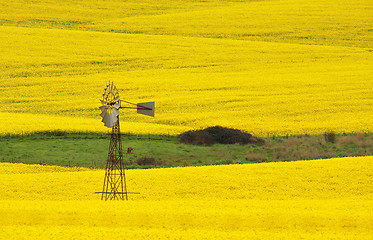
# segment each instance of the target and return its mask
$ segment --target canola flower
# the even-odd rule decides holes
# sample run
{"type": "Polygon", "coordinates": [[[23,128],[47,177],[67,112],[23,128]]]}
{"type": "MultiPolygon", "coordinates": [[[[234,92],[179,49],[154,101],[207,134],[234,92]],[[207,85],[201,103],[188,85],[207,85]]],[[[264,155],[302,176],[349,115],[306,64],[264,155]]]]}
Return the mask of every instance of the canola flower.
{"type": "Polygon", "coordinates": [[[40,2],[18,1],[1,4],[0,34],[5,37],[0,39],[0,48],[3,56],[0,60],[0,134],[18,134],[28,132],[51,130],[107,132],[100,122],[98,106],[103,84],[109,80],[114,81],[122,98],[134,102],[156,101],[156,118],[152,119],[137,115],[130,111],[121,111],[122,131],[132,133],[177,134],[186,130],[218,125],[243,129],[257,135],[318,134],[328,131],[343,132],[372,131],[373,106],[372,101],[372,36],[371,1],[366,0],[332,1],[316,1],[294,0],[228,2],[211,0],[205,2],[179,1],[128,1],[124,2],[110,1],[94,3],[85,0],[76,5],[68,1],[56,6],[56,2],[40,2]]]}
{"type": "Polygon", "coordinates": [[[23,238],[70,239],[99,239],[109,235],[116,238],[126,235],[126,239],[157,239],[161,238],[200,239],[271,239],[275,238],[290,239],[313,239],[317,238],[330,239],[368,239],[373,235],[372,220],[372,183],[373,157],[350,157],[320,160],[237,165],[212,166],[162,169],[126,170],[129,190],[141,191],[141,195],[131,195],[129,201],[102,201],[93,193],[102,187],[104,170],[92,170],[78,171],[74,168],[1,163],[0,211],[3,216],[0,220],[0,238],[15,239],[23,238]]]}

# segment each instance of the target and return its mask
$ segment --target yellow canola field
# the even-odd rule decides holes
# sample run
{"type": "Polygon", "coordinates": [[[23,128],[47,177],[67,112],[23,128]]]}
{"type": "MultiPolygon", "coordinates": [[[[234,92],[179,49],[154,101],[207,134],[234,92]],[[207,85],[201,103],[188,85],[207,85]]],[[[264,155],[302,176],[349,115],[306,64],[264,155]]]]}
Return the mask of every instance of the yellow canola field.
{"type": "Polygon", "coordinates": [[[302,239],[371,239],[373,235],[372,221],[373,199],[373,157],[349,157],[323,160],[216,166],[138,170],[126,170],[129,191],[139,191],[141,195],[130,195],[130,201],[101,201],[99,195],[93,193],[101,190],[104,171],[78,168],[67,168],[48,166],[0,163],[0,188],[0,239],[101,239],[109,236],[128,239],[302,239]]]}
{"type": "Polygon", "coordinates": [[[112,80],[120,90],[121,99],[137,102],[156,101],[156,115],[154,119],[137,115],[129,110],[121,110],[122,130],[126,132],[177,134],[185,130],[215,125],[240,128],[259,135],[276,134],[322,133],[328,130],[343,132],[372,131],[373,106],[372,101],[372,54],[360,49],[273,43],[251,42],[239,40],[186,38],[175,46],[178,38],[161,36],[138,36],[103,33],[84,33],[60,30],[25,29],[21,33],[12,28],[0,27],[2,31],[9,35],[8,49],[15,45],[21,49],[30,43],[39,41],[41,36],[51,44],[60,43],[64,48],[23,49],[15,56],[10,49],[4,65],[0,101],[1,133],[18,133],[45,130],[94,131],[107,131],[100,121],[99,100],[106,80],[112,80]],[[104,56],[111,50],[102,48],[109,38],[113,45],[111,56],[104,56]],[[153,49],[158,49],[163,53],[158,53],[153,49]]]}
{"type": "Polygon", "coordinates": [[[0,3],[0,46],[0,134],[15,134],[51,130],[103,132],[107,130],[100,121],[99,101],[105,81],[114,81],[123,100],[134,102],[156,101],[156,118],[149,118],[128,110],[121,110],[122,131],[134,133],[177,134],[187,130],[216,125],[239,128],[257,135],[318,134],[327,131],[346,132],[373,131],[373,98],[372,13],[372,2],[368,0],[328,1],[283,0],[273,1],[156,1],[63,1],[20,1],[0,3]]]}
{"type": "Polygon", "coordinates": [[[34,28],[55,29],[64,29],[82,31],[125,33],[131,34],[188,36],[210,38],[218,38],[239,39],[272,42],[283,42],[307,44],[365,47],[372,48],[373,34],[371,30],[372,22],[372,2],[368,0],[346,0],[342,2],[338,0],[316,0],[312,1],[304,0],[247,0],[243,1],[229,0],[208,0],[204,1],[186,0],[159,0],[155,2],[151,0],[129,0],[125,1],[115,0],[97,1],[93,2],[89,0],[67,0],[62,2],[57,0],[39,1],[18,0],[0,3],[0,25],[34,28]]]}

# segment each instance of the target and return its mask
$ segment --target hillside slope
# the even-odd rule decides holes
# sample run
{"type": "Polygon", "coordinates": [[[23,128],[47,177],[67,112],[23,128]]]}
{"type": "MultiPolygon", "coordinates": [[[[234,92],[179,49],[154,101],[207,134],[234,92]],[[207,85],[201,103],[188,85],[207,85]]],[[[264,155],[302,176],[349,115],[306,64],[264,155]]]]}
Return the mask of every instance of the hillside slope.
{"type": "Polygon", "coordinates": [[[99,101],[105,81],[114,81],[123,99],[135,102],[156,101],[156,119],[139,116],[130,111],[123,111],[122,131],[134,133],[177,134],[186,130],[218,125],[243,129],[257,135],[320,133],[327,131],[346,132],[373,131],[372,52],[372,2],[367,0],[331,1],[280,0],[262,1],[135,1],[80,1],[16,1],[0,3],[0,34],[6,37],[0,38],[0,50],[3,56],[0,60],[0,134],[30,132],[48,130],[88,131],[101,132],[106,130],[99,121],[99,101]]]}
{"type": "Polygon", "coordinates": [[[141,195],[130,195],[130,201],[121,202],[101,201],[94,192],[101,190],[104,171],[79,168],[66,168],[35,165],[11,164],[1,163],[0,211],[2,215],[0,237],[12,239],[40,237],[64,239],[75,238],[99,239],[108,234],[112,236],[124,236],[129,239],[155,239],[164,237],[186,239],[250,239],[254,238],[265,239],[281,238],[286,239],[313,239],[317,238],[330,239],[368,239],[373,236],[372,219],[373,157],[360,157],[279,163],[272,163],[164,169],[130,170],[126,171],[129,191],[139,191],[141,195]]]}

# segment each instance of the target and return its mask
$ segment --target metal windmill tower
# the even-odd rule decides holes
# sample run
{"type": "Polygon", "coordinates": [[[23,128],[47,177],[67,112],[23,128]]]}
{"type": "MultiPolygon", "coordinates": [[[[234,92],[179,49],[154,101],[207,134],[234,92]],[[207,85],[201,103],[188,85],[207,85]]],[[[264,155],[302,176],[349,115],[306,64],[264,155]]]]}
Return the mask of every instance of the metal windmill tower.
{"type": "Polygon", "coordinates": [[[112,128],[110,141],[103,187],[103,192],[95,192],[102,194],[101,200],[128,200],[128,194],[132,193],[134,192],[127,192],[124,164],[119,121],[119,108],[126,108],[137,109],[137,113],[154,117],[154,102],[140,103],[136,104],[125,101],[121,101],[118,90],[110,80],[104,87],[103,99],[101,101],[102,106],[100,106],[102,121],[107,128],[112,128]],[[136,106],[128,107],[122,106],[122,103],[126,103],[130,105],[134,105],[136,106]]]}

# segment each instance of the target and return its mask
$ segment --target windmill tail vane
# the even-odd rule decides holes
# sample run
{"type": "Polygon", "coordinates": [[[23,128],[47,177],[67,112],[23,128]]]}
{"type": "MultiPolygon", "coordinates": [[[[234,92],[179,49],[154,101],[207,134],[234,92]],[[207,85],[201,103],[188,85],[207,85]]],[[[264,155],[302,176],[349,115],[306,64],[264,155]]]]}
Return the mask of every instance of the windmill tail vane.
{"type": "Polygon", "coordinates": [[[137,113],[154,117],[155,104],[154,102],[136,103],[138,104],[120,100],[119,91],[110,80],[109,83],[104,86],[104,94],[102,94],[103,98],[100,106],[102,121],[106,127],[112,128],[105,173],[103,188],[102,192],[95,192],[101,194],[101,200],[128,200],[128,194],[140,194],[137,192],[128,192],[126,183],[124,162],[123,157],[122,143],[120,131],[119,116],[119,109],[126,108],[137,109],[137,113]],[[130,105],[134,105],[137,107],[126,107],[121,105],[122,103],[126,103],[130,105]]]}
{"type": "Polygon", "coordinates": [[[150,102],[138,103],[137,104],[126,101],[120,101],[131,105],[135,105],[136,107],[121,106],[120,108],[126,108],[133,109],[137,109],[137,113],[145,115],[154,117],[155,113],[154,111],[155,109],[155,104],[154,102],[150,102]]]}

